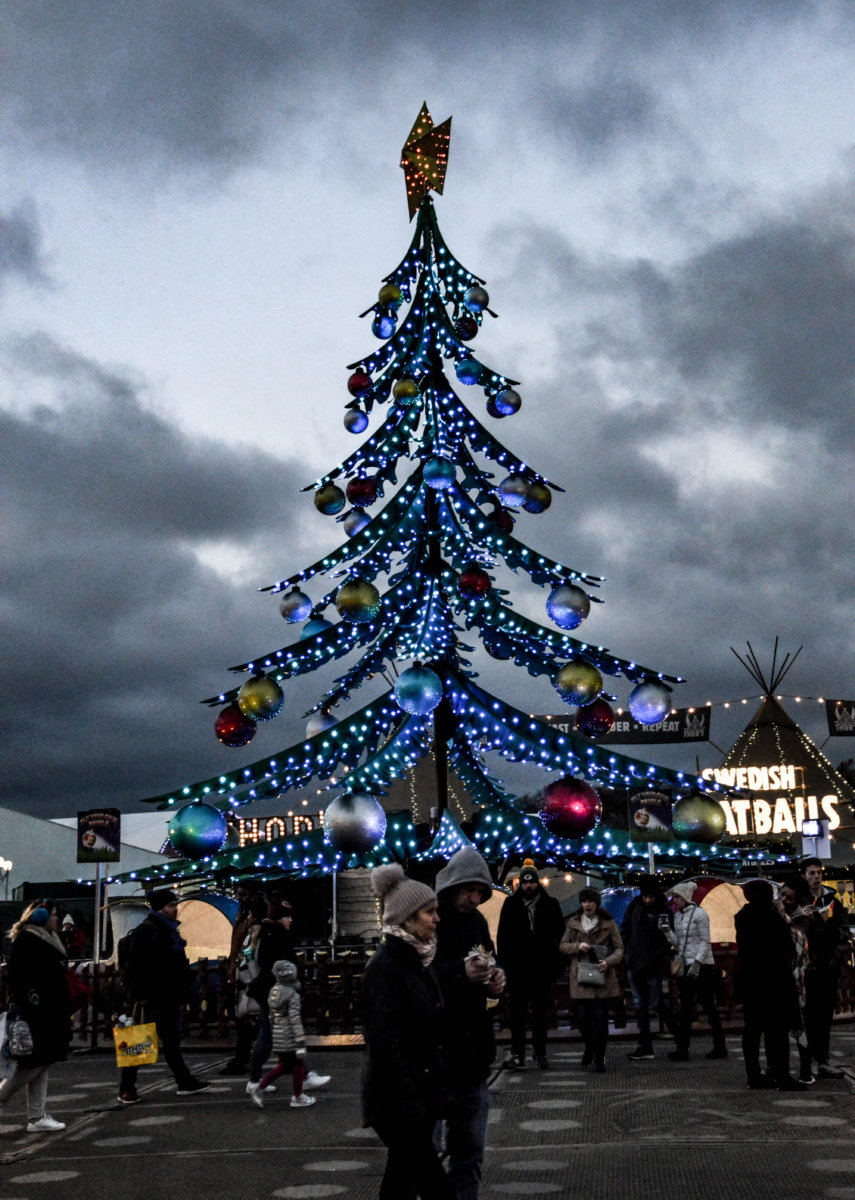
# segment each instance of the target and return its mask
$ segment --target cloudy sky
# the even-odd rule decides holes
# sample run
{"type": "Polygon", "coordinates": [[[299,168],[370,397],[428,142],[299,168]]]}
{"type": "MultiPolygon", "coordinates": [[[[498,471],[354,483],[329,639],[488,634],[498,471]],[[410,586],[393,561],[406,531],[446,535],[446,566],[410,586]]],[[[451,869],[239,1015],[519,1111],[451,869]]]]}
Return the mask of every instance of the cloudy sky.
{"type": "MultiPolygon", "coordinates": [[[[782,690],[812,696],[855,696],[852,662],[853,531],[848,519],[855,452],[855,254],[852,5],[820,0],[572,0],[293,3],[289,0],[140,0],[135,4],[12,0],[0,18],[3,51],[0,117],[0,449],[3,804],[54,817],[107,801],[135,811],[139,798],[234,766],[297,741],[316,692],[311,678],[287,694],[287,714],[262,729],[247,752],[221,748],[199,700],[233,683],[225,668],[287,641],[276,602],[255,589],[308,563],[341,532],[299,491],[356,446],[341,424],[348,364],[377,346],[361,313],[410,241],[399,149],[424,99],[437,122],[454,115],[447,188],[436,209],[450,249],[486,282],[499,320],[486,323],[477,352],[522,384],[523,410],[495,430],[520,455],[567,488],[544,517],[523,517],[516,528],[525,541],[608,580],[584,633],[625,656],[687,679],[676,695],[682,705],[749,697],[758,691],[728,650],[750,640],[765,664],[774,640],[802,654],[782,690]]],[[[561,707],[551,687],[490,664],[486,684],[540,712],[561,707]]],[[[754,706],[714,710],[712,738],[727,746],[754,706]]],[[[546,593],[518,582],[514,598],[529,615],[541,614],[546,593]]],[[[803,703],[795,714],[819,741],[825,736],[820,705],[803,703]]],[[[841,739],[829,747],[834,762],[855,750],[841,739]]],[[[701,746],[701,765],[715,763],[717,750],[701,746]]]]}

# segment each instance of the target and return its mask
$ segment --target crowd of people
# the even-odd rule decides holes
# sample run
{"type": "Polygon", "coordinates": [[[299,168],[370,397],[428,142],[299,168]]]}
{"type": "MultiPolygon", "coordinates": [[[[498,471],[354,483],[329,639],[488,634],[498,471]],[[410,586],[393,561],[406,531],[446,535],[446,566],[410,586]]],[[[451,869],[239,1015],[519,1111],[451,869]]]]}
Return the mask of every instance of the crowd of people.
{"type": "MultiPolygon", "coordinates": [[[[675,1039],[669,1060],[689,1061],[696,1008],[703,1008],[713,1039],[705,1058],[725,1058],[728,1052],[715,998],[718,984],[708,916],[690,879],[664,891],[656,877],[643,878],[619,926],[592,886],[578,892],[579,907],[566,920],[529,859],[520,870],[517,888],[502,901],[495,947],[481,908],[497,891],[487,862],[469,845],[452,856],[431,887],[392,864],[371,872],[382,915],[381,940],[362,974],[362,1024],[367,1051],[362,1093],[363,1117],[388,1149],[379,1199],[478,1200],[490,1105],[489,1079],[495,1059],[494,1006],[507,994],[511,1043],[506,1069],[524,1070],[528,1041],[536,1069],[548,1070],[547,1037],[554,981],[568,967],[569,992],[583,1044],[582,1066],[600,1074],[607,1069],[610,1006],[623,993],[622,963],[633,995],[639,1043],[628,1055],[635,1062],[655,1059],[652,1018],[675,1039]]],[[[767,879],[752,879],[743,887],[746,903],[736,914],[737,984],[743,1017],[742,1047],[747,1087],[798,1091],[844,1072],[830,1063],[830,1035],[842,962],[849,946],[845,912],[834,891],[823,884],[821,861],[810,858],[775,888],[767,879]],[[796,1050],[797,1072],[791,1073],[791,1047],[796,1050]]],[[[235,1052],[220,1073],[246,1076],[249,1102],[261,1108],[283,1074],[291,1077],[291,1108],[309,1107],[329,1078],[308,1068],[291,906],[286,900],[242,886],[228,961],[229,1006],[236,1026],[235,1052]]],[[[11,931],[8,961],[9,1014],[27,1022],[31,1043],[8,1067],[0,1085],[0,1112],[19,1090],[25,1089],[29,1133],[66,1128],[46,1111],[49,1067],[67,1057],[71,1026],[67,937],[60,936],[56,904],[44,898],[29,905],[11,931]]],[[[195,1095],[210,1085],[190,1072],[181,1051],[181,1015],[193,982],[173,891],[162,889],[148,893],[149,915],[118,944],[127,1019],[154,1024],[160,1049],[181,1096],[195,1095]]],[[[118,1100],[123,1106],[138,1103],[136,1066],[121,1069],[118,1100]]]]}

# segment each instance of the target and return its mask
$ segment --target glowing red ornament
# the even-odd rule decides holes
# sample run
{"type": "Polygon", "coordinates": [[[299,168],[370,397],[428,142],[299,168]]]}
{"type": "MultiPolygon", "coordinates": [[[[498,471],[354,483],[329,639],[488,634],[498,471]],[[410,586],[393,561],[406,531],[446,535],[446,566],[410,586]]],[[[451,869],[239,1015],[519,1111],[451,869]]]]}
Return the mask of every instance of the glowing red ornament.
{"type": "Polygon", "coordinates": [[[492,582],[488,573],[476,563],[470,563],[463,569],[458,577],[457,588],[460,595],[466,599],[476,599],[485,595],[491,590],[492,582]]]}
{"type": "Polygon", "coordinates": [[[602,814],[602,806],[598,793],[585,781],[571,777],[565,777],[548,786],[543,793],[543,806],[540,812],[540,817],[548,831],[554,836],[573,840],[584,836],[596,828],[602,814]]]}
{"type": "Polygon", "coordinates": [[[603,698],[598,698],[591,703],[578,708],[576,715],[576,723],[578,731],[586,736],[594,739],[603,736],[613,728],[615,718],[614,713],[609,704],[603,698]]]}
{"type": "Polygon", "coordinates": [[[237,703],[232,703],[222,709],[215,720],[215,734],[219,741],[225,745],[236,748],[241,747],[249,743],[255,735],[257,728],[256,722],[243,714],[237,703]]]}

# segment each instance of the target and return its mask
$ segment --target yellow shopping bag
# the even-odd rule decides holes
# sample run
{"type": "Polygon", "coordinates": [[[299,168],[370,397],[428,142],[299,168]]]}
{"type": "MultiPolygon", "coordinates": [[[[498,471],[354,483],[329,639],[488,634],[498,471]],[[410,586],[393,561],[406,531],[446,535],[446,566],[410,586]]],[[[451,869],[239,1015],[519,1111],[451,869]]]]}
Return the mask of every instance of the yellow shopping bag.
{"type": "Polygon", "coordinates": [[[156,1064],[158,1057],[158,1041],[156,1024],[152,1022],[124,1026],[116,1025],[113,1030],[117,1064],[119,1068],[156,1064]]]}

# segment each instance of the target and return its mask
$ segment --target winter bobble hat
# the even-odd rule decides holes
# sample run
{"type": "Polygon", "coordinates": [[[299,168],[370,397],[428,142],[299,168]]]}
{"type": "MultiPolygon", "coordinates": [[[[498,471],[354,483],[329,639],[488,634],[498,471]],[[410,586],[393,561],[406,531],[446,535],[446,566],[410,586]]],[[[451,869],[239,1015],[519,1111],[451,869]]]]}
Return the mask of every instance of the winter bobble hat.
{"type": "Polygon", "coordinates": [[[522,884],[526,882],[534,882],[539,883],[539,874],[532,860],[526,858],[519,873],[519,883],[522,884]]]}
{"type": "Polygon", "coordinates": [[[684,899],[687,903],[691,903],[696,889],[696,883],[690,881],[686,881],[678,884],[669,889],[669,896],[676,896],[684,899]]]}
{"type": "Polygon", "coordinates": [[[401,926],[420,909],[436,901],[436,895],[430,887],[406,876],[401,865],[391,864],[374,869],[371,874],[371,881],[374,894],[381,901],[383,924],[401,926]]]}
{"type": "Polygon", "coordinates": [[[453,855],[447,864],[437,875],[435,882],[436,893],[440,896],[444,893],[465,885],[480,884],[483,889],[482,903],[489,899],[493,891],[493,884],[487,863],[474,847],[464,846],[453,855]]]}

